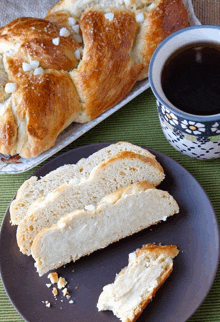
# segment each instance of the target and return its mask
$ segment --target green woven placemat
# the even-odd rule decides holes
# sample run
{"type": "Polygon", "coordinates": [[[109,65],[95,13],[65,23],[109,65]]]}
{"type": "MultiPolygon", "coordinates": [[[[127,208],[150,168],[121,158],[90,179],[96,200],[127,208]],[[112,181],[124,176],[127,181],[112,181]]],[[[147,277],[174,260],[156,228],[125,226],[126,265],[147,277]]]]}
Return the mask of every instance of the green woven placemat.
{"type": "MultiPolygon", "coordinates": [[[[219,193],[220,173],[220,159],[205,161],[193,159],[182,155],[171,146],[165,138],[159,124],[155,99],[150,88],[131,102],[73,143],[58,154],[78,146],[99,142],[124,140],[136,144],[154,148],[173,158],[190,171],[193,176],[199,181],[207,193],[214,207],[219,220],[220,220],[220,197],[219,193]]],[[[220,270],[219,270],[214,283],[209,294],[199,309],[189,320],[193,322],[211,321],[220,322],[220,270]]],[[[0,221],[2,219],[10,201],[20,186],[39,166],[27,172],[16,175],[0,175],[0,221]]],[[[0,285],[0,321],[23,321],[10,303],[2,285],[0,285]]]]}

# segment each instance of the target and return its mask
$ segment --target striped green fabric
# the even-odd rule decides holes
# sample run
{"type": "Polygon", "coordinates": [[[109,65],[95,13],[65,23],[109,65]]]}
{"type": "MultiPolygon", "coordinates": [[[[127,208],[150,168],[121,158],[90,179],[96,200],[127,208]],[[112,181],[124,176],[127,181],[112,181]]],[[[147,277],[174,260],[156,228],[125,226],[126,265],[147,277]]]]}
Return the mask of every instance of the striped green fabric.
{"type": "MultiPolygon", "coordinates": [[[[94,128],[60,152],[57,155],[75,147],[93,143],[109,141],[117,141],[122,140],[152,148],[162,152],[171,157],[185,167],[201,184],[207,193],[214,207],[219,220],[220,220],[220,200],[219,195],[220,171],[220,159],[206,161],[193,159],[182,155],[171,146],[164,136],[159,123],[155,99],[150,89],[148,89],[113,115],[94,128]]],[[[194,315],[190,318],[189,322],[216,322],[220,321],[220,270],[219,270],[214,283],[208,296],[194,315]]],[[[38,167],[27,172],[15,175],[0,175],[0,220],[2,220],[5,212],[12,198],[20,186],[38,167]]],[[[23,321],[11,304],[4,290],[2,284],[0,284],[0,321],[23,321]]]]}

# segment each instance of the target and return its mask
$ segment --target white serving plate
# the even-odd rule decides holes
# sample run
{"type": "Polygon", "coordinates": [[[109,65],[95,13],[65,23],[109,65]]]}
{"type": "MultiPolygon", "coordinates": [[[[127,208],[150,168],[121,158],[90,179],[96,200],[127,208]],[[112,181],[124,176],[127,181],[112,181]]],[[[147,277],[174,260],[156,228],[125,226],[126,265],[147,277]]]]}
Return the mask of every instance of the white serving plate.
{"type": "MultiPolygon", "coordinates": [[[[133,88],[125,98],[119,103],[104,113],[94,120],[84,124],[73,123],[61,133],[58,137],[54,146],[53,147],[34,158],[26,159],[22,158],[18,159],[19,163],[9,163],[2,161],[2,157],[7,160],[10,157],[0,154],[0,174],[16,174],[24,172],[33,168],[61,150],[91,129],[101,122],[114,113],[133,99],[140,94],[150,87],[148,79],[145,80],[137,82],[133,88]]],[[[192,0],[183,0],[188,11],[189,17],[189,21],[190,25],[197,25],[201,24],[195,15],[192,4],[192,0]]],[[[7,0],[3,0],[4,1],[0,3],[0,12],[6,12],[2,10],[4,7],[4,3],[7,0]]],[[[17,17],[15,15],[11,20],[17,17]]],[[[16,0],[15,3],[19,1],[20,0],[16,0]]],[[[4,16],[7,17],[7,15],[4,16]]]]}

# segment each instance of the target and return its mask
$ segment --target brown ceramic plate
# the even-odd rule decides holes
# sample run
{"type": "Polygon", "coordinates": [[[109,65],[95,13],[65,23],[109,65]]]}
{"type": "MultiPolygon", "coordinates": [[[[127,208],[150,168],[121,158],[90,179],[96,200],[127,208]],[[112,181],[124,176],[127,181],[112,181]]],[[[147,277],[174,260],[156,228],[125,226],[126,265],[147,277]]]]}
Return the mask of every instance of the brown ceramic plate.
{"type": "MultiPolygon", "coordinates": [[[[10,215],[8,209],[2,224],[0,239],[0,261],[1,277],[6,291],[12,303],[24,320],[32,322],[49,321],[58,322],[62,321],[81,322],[115,322],[119,321],[110,311],[98,312],[96,305],[100,294],[104,285],[113,282],[116,274],[127,265],[128,254],[148,243],[176,244],[181,252],[174,261],[174,269],[172,274],[157,293],[154,299],[146,308],[138,321],[159,322],[180,322],[187,321],[192,314],[196,311],[210,290],[216,274],[219,261],[219,236],[218,223],[214,210],[208,197],[203,189],[194,177],[184,168],[174,160],[160,152],[150,149],[164,168],[166,174],[166,178],[159,188],[170,192],[177,201],[180,207],[180,213],[157,225],[151,227],[113,244],[108,247],[58,269],[57,273],[67,279],[73,305],[60,293],[55,301],[51,288],[47,288],[46,284],[49,280],[46,275],[40,278],[36,272],[33,259],[19,252],[16,241],[16,227],[10,225],[9,220],[10,215]],[[51,302],[51,307],[47,308],[42,301],[47,301],[51,302]]],[[[69,163],[76,163],[81,157],[86,157],[110,143],[103,143],[84,146],[67,152],[52,160],[35,172],[36,177],[43,176],[59,166],[69,163]]]]}

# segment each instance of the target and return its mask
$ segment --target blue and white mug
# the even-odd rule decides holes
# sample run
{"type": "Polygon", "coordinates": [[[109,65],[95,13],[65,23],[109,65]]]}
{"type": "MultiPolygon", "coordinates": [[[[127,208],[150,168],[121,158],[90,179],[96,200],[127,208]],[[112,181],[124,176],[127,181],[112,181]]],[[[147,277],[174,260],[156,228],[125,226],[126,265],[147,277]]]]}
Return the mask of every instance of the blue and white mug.
{"type": "Polygon", "coordinates": [[[151,88],[155,96],[157,104],[159,118],[162,129],[165,136],[172,146],[185,155],[200,159],[212,159],[220,157],[220,114],[208,115],[203,116],[186,113],[170,102],[165,95],[162,88],[161,77],[165,63],[174,52],[181,48],[195,43],[196,42],[200,43],[213,42],[220,45],[220,26],[203,25],[184,28],[167,37],[157,48],[154,53],[151,60],[149,70],[149,80],[151,88]]]}

